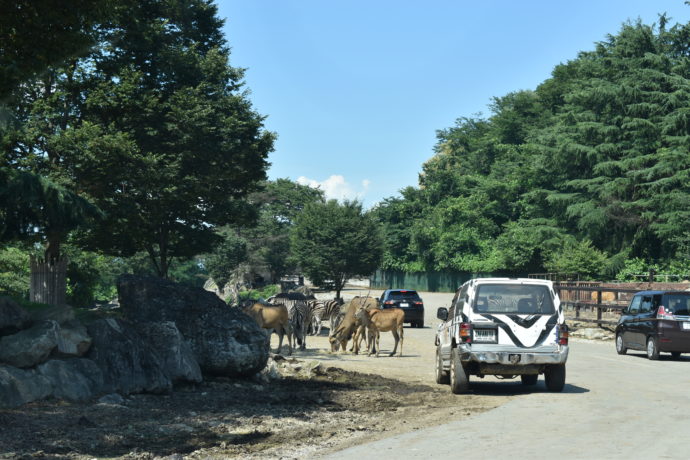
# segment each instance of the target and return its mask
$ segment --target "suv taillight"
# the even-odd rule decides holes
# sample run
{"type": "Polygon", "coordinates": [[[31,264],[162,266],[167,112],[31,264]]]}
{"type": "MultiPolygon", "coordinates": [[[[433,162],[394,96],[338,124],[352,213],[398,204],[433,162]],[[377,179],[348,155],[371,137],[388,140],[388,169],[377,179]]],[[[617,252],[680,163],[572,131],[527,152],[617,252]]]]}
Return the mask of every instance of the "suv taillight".
{"type": "Polygon", "coordinates": [[[396,303],[393,301],[385,301],[384,304],[387,305],[393,305],[396,303]]]}
{"type": "Polygon", "coordinates": [[[415,301],[414,304],[417,305],[423,305],[423,302],[421,301],[415,301]]]}
{"type": "Polygon", "coordinates": [[[674,319],[674,317],[673,313],[669,312],[667,313],[663,305],[660,305],[658,309],[657,315],[657,319],[674,319]]]}
{"type": "Polygon", "coordinates": [[[557,343],[560,345],[568,345],[569,331],[567,325],[563,324],[557,327],[557,343]]]}
{"type": "Polygon", "coordinates": [[[471,343],[472,341],[472,325],[469,323],[462,322],[460,325],[459,335],[463,343],[471,343]]]}

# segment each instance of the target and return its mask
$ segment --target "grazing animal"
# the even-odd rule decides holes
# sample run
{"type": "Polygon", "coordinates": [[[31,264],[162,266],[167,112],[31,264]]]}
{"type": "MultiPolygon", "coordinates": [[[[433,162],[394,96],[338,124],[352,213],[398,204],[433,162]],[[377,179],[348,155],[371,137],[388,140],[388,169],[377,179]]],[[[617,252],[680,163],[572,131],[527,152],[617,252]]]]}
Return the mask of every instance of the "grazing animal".
{"type": "MultiPolygon", "coordinates": [[[[377,309],[373,310],[368,310],[361,306],[356,313],[355,316],[362,321],[365,327],[375,339],[376,353],[377,358],[380,350],[380,332],[391,332],[395,340],[395,345],[393,350],[389,356],[394,356],[398,346],[398,342],[400,342],[400,351],[399,356],[402,356],[403,340],[403,335],[404,311],[399,308],[394,308],[382,310],[377,309]]],[[[373,353],[371,346],[374,340],[370,340],[369,355],[373,353]]]]}
{"type": "Polygon", "coordinates": [[[273,330],[279,335],[279,344],[276,353],[280,353],[284,335],[287,335],[288,355],[292,355],[293,341],[292,328],[289,319],[287,308],[283,305],[267,305],[257,302],[243,308],[243,312],[253,318],[259,326],[265,329],[269,329],[268,338],[270,345],[270,337],[273,330]]]}
{"type": "Polygon", "coordinates": [[[332,329],[329,339],[331,346],[331,351],[336,352],[339,348],[346,352],[346,346],[348,341],[353,337],[353,346],[351,350],[356,354],[358,353],[361,340],[361,330],[360,332],[361,322],[354,316],[360,306],[365,309],[374,308],[378,309],[376,300],[370,297],[355,297],[341,307],[342,319],[337,326],[332,329]]]}
{"type": "Polygon", "coordinates": [[[303,294],[295,293],[289,293],[285,294],[279,294],[268,299],[268,302],[283,305],[287,308],[290,322],[296,342],[302,351],[306,349],[306,337],[309,326],[311,322],[311,310],[303,294]]]}

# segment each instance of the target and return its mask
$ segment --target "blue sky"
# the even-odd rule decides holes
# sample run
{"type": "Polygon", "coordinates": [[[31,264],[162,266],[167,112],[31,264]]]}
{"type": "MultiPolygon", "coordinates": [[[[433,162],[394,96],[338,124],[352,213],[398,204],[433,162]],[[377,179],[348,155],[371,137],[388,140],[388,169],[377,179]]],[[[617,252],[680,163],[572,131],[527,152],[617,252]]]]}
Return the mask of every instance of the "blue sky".
{"type": "Polygon", "coordinates": [[[582,0],[574,1],[540,0],[428,1],[349,0],[218,0],[219,15],[226,19],[225,34],[232,49],[231,65],[247,68],[245,79],[255,110],[268,117],[264,125],[279,136],[270,159],[269,179],[285,177],[324,189],[330,198],[358,198],[368,207],[410,185],[416,185],[422,164],[432,156],[437,130],[452,126],[457,118],[487,113],[491,98],[522,89],[532,89],[549,77],[555,65],[576,58],[578,51],[589,50],[608,35],[617,33],[623,21],[640,19],[647,24],[658,22],[658,13],[667,12],[673,23],[690,21],[690,8],[680,0],[582,0]]]}

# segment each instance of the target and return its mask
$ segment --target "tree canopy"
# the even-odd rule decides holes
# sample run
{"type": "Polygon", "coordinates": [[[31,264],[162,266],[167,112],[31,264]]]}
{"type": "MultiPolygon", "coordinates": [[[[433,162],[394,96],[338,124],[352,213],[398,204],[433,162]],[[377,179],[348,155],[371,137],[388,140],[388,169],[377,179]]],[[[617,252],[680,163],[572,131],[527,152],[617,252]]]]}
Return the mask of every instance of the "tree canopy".
{"type": "Polygon", "coordinates": [[[340,293],[347,280],[355,276],[369,276],[382,263],[383,243],[378,222],[369,214],[363,213],[361,204],[357,202],[346,202],[339,204],[335,199],[324,202],[317,202],[306,205],[301,213],[297,215],[291,237],[293,250],[301,268],[314,284],[319,285],[326,281],[331,281],[336,291],[336,297],[340,297],[340,293]]]}
{"type": "Polygon", "coordinates": [[[665,16],[658,27],[635,23],[625,23],[619,33],[611,36],[569,62],[556,66],[551,77],[532,91],[519,91],[494,99],[489,118],[459,118],[454,126],[438,131],[435,155],[423,165],[418,188],[403,189],[401,197],[386,200],[373,211],[386,229],[386,248],[383,267],[410,271],[447,269],[469,272],[507,272],[521,275],[530,272],[575,270],[587,276],[614,275],[626,262],[641,259],[670,266],[689,245],[690,207],[690,24],[678,24],[668,29],[665,16]]]}

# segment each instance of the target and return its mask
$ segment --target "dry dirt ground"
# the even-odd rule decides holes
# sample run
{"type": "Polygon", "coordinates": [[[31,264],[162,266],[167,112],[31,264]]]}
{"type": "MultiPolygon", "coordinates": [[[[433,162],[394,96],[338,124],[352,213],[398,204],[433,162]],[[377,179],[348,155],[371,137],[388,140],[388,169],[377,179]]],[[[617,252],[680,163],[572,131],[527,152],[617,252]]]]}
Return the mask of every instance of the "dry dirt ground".
{"type": "MultiPolygon", "coordinates": [[[[74,459],[115,458],[138,459],[311,458],[356,444],[461,418],[497,407],[526,390],[514,383],[498,383],[477,394],[453,396],[447,386],[435,384],[433,379],[435,310],[449,302],[453,294],[425,294],[426,327],[422,329],[405,328],[403,357],[389,357],[387,353],[378,358],[329,352],[326,327],[320,337],[308,337],[306,351],[296,351],[289,360],[279,360],[278,364],[297,370],[302,367],[313,370],[307,373],[295,371],[291,376],[269,381],[214,378],[200,384],[177,387],[172,393],[163,395],[131,395],[120,404],[47,401],[34,403],[20,408],[0,410],[0,459],[74,459]]],[[[382,352],[390,352],[394,343],[389,333],[381,338],[382,352]]],[[[274,336],[272,347],[278,346],[274,336]]]]}

